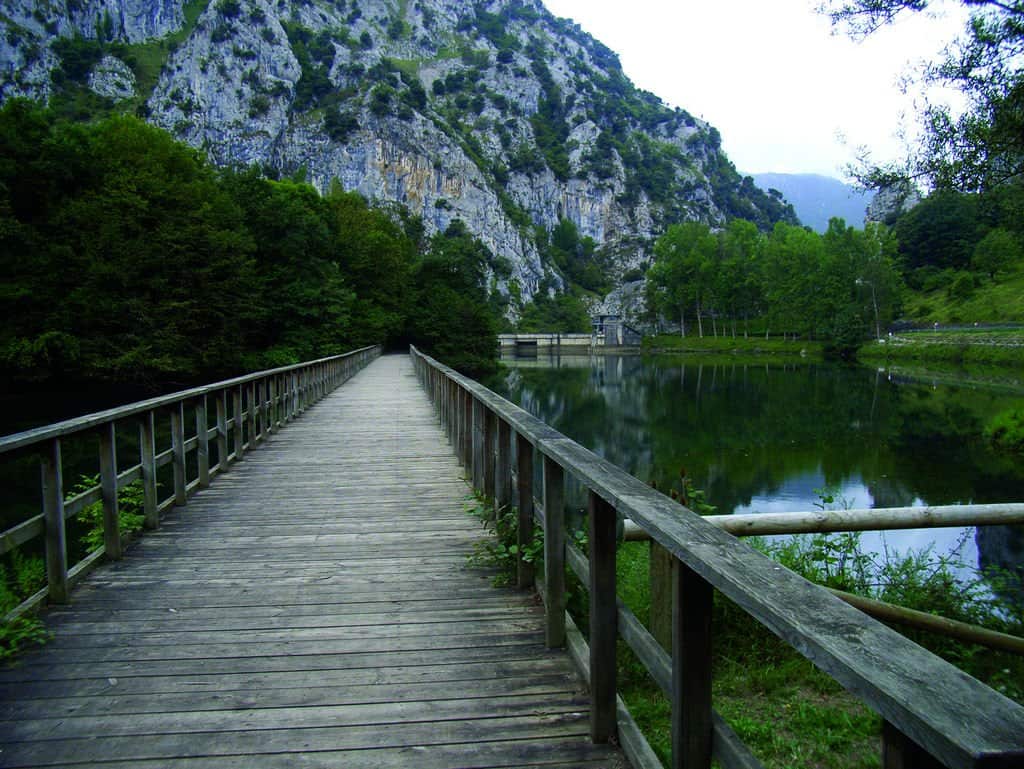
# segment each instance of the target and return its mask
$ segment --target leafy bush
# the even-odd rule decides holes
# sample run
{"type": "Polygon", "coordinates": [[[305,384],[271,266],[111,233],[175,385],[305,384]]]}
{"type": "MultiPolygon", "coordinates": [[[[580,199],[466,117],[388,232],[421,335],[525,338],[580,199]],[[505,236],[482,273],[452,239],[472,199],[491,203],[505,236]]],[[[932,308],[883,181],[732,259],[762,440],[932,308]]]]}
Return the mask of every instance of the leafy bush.
{"type": "MultiPolygon", "coordinates": [[[[144,523],[144,492],[142,482],[136,481],[118,491],[119,531],[122,537],[141,530],[144,523]]],[[[104,546],[104,535],[103,506],[102,502],[97,502],[83,509],[78,518],[89,525],[89,530],[81,537],[81,542],[87,551],[91,552],[104,546]]],[[[79,494],[99,484],[99,476],[84,476],[72,490],[72,494],[79,494]]]]}
{"type": "Polygon", "coordinates": [[[77,83],[85,83],[90,71],[100,60],[104,54],[104,46],[98,41],[85,38],[77,35],[71,38],[59,38],[53,42],[52,48],[61,60],[59,80],[66,80],[77,83]]]}
{"type": "Polygon", "coordinates": [[[998,414],[985,426],[983,434],[986,440],[997,449],[1019,453],[1024,452],[1024,409],[1012,409],[998,414]]]}
{"type": "MultiPolygon", "coordinates": [[[[7,564],[0,563],[0,617],[15,609],[23,600],[33,595],[46,585],[45,564],[42,558],[37,556],[25,556],[17,549],[11,552],[7,564]]],[[[0,662],[9,659],[27,646],[45,643],[50,636],[36,616],[24,615],[0,626],[0,662]]]]}

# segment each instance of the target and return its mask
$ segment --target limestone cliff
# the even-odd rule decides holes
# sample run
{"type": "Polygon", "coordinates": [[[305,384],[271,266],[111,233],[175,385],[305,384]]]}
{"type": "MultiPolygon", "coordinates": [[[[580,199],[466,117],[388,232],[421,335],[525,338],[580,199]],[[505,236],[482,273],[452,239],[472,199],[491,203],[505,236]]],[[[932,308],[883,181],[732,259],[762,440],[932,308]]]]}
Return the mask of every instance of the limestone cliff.
{"type": "Polygon", "coordinates": [[[694,218],[718,225],[731,216],[749,217],[765,227],[780,219],[793,220],[793,211],[740,177],[721,151],[717,130],[631,85],[612,52],[570,22],[553,17],[538,0],[495,0],[474,4],[453,0],[150,0],[3,0],[0,46],[0,97],[44,98],[65,112],[133,110],[196,146],[220,164],[260,164],[269,174],[303,174],[322,190],[336,181],[372,200],[399,203],[422,217],[429,234],[458,219],[513,267],[498,283],[525,296],[574,276],[547,258],[547,236],[564,218],[572,222],[604,268],[617,276],[646,264],[652,241],[670,222],[694,218]]]}

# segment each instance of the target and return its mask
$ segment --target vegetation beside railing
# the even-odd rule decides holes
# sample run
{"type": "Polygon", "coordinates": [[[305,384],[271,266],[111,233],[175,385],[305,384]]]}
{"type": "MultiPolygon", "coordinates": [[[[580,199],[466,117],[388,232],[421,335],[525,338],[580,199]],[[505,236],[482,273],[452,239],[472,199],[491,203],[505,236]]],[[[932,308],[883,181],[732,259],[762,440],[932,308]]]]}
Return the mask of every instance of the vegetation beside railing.
{"type": "Polygon", "coordinates": [[[413,350],[417,371],[475,487],[499,507],[514,506],[518,517],[517,552],[528,546],[536,512],[543,522],[543,578],[532,579],[530,564],[518,562],[517,582],[522,587],[535,581],[546,608],[546,641],[549,647],[567,646],[592,688],[591,738],[599,743],[616,736],[636,768],[660,764],[617,692],[619,636],[667,698],[671,715],[671,767],[710,767],[712,755],[726,768],[761,766],[727,722],[711,708],[713,684],[713,597],[716,593],[863,701],[883,718],[884,761],[887,767],[974,767],[1008,765],[1024,760],[1024,709],[911,642],[648,487],[485,388],[413,350]],[[616,526],[622,516],[639,525],[670,556],[673,602],[671,655],[665,652],[639,619],[617,596],[616,526]],[[564,486],[566,475],[572,475],[590,494],[585,554],[565,540],[564,486]],[[566,611],[566,566],[588,593],[586,641],[566,611]],[[544,477],[540,505],[534,505],[534,463],[544,477]]]}
{"type": "Polygon", "coordinates": [[[44,511],[0,532],[0,657],[12,653],[27,643],[45,638],[29,614],[45,602],[66,603],[73,585],[104,559],[119,559],[132,535],[142,529],[156,529],[166,509],[187,504],[187,499],[289,422],[381,354],[380,345],[337,356],[260,372],[100,412],[0,438],[0,455],[37,455],[42,468],[41,491],[44,511]],[[89,434],[98,437],[100,475],[82,479],[66,493],[62,443],[89,434]],[[126,463],[118,459],[119,430],[123,433],[126,422],[132,429],[133,458],[126,463]],[[168,495],[161,498],[158,475],[167,474],[168,495]]]}

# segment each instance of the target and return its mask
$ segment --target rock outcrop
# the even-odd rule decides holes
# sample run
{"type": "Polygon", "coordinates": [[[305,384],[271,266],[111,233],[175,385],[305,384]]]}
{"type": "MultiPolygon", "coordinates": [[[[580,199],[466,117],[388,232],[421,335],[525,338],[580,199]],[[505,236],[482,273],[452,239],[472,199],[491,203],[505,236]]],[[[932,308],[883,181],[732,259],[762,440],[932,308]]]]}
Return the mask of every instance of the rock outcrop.
{"type": "Polygon", "coordinates": [[[594,240],[597,255],[617,276],[647,264],[651,243],[668,223],[692,218],[716,225],[737,214],[767,227],[779,219],[793,220],[792,210],[742,179],[722,152],[715,128],[631,86],[613,53],[569,21],[554,18],[538,0],[494,0],[474,4],[453,0],[88,0],[43,6],[30,0],[8,0],[0,48],[0,97],[27,96],[62,105],[89,89],[106,109],[132,109],[197,147],[202,147],[217,164],[259,165],[272,174],[303,174],[322,190],[336,182],[373,200],[399,203],[422,218],[429,235],[457,219],[512,266],[512,275],[498,282],[528,298],[542,285],[559,285],[566,276],[546,257],[547,235],[563,218],[573,221],[581,237],[594,240]]]}

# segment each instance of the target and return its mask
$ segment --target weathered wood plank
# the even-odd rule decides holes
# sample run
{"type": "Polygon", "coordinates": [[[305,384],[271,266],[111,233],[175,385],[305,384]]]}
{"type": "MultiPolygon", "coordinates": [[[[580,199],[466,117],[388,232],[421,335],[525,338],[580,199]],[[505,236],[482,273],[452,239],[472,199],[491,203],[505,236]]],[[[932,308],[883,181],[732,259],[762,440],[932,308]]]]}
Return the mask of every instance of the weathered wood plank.
{"type": "MultiPolygon", "coordinates": [[[[283,379],[269,386],[232,387],[236,459],[244,450],[237,440],[251,424],[250,449],[261,430],[260,448],[167,515],[160,527],[129,547],[121,561],[100,567],[73,595],[73,603],[45,612],[55,640],[0,671],[0,765],[14,767],[260,767],[623,766],[618,749],[588,744],[588,699],[563,653],[546,650],[543,613],[527,594],[492,588],[490,571],[467,567],[465,558],[486,531],[462,509],[468,494],[456,457],[411,374],[407,357],[383,359],[326,400],[309,404],[302,418],[277,431],[292,395],[283,379]]],[[[326,386],[310,376],[308,395],[326,386]]],[[[218,410],[217,454],[222,459],[218,410]]]]}

